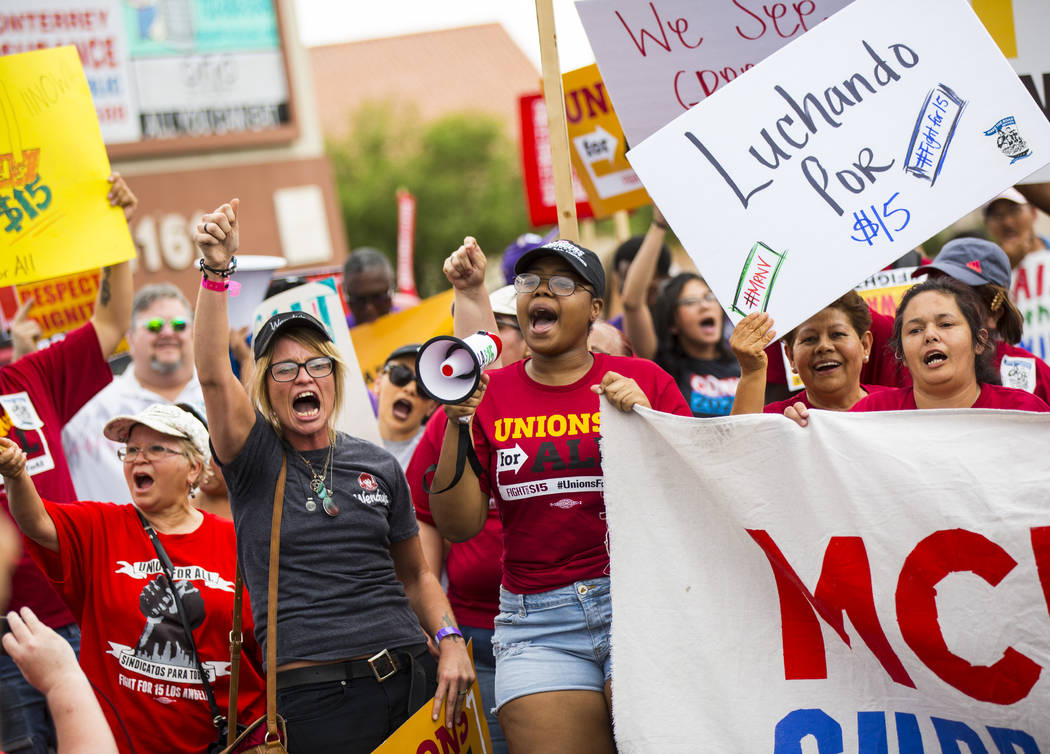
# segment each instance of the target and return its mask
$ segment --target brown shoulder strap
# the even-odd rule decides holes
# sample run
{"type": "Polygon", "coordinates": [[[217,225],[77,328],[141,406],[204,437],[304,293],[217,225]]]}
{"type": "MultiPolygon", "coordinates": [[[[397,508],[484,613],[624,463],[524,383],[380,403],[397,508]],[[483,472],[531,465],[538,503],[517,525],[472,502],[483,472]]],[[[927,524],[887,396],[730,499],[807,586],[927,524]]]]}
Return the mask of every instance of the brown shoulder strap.
{"type": "Polygon", "coordinates": [[[269,561],[268,606],[267,616],[266,689],[267,711],[266,716],[267,732],[266,741],[280,741],[276,716],[276,676],[277,648],[276,627],[278,592],[279,554],[280,537],[287,464],[287,455],[282,453],[282,464],[275,489],[271,530],[269,561]]]}
{"type": "Polygon", "coordinates": [[[243,582],[238,563],[236,568],[232,631],[230,635],[230,654],[231,660],[229,698],[227,746],[231,746],[237,735],[237,699],[239,688],[239,678],[241,654],[243,642],[242,628],[243,582]]]}

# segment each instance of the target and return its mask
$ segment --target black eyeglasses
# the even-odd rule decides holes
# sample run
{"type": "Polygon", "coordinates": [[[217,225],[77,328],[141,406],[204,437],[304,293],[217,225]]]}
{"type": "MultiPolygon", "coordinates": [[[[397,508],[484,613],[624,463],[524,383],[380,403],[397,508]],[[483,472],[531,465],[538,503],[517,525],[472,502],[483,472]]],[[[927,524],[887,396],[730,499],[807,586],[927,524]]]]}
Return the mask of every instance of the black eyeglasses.
{"type": "Polygon", "coordinates": [[[401,364],[393,363],[385,365],[382,371],[388,375],[388,379],[397,387],[405,387],[416,380],[416,375],[414,371],[408,367],[401,364]]]}
{"type": "Polygon", "coordinates": [[[269,371],[272,378],[277,382],[290,382],[296,379],[301,369],[305,367],[309,376],[316,379],[327,376],[333,372],[334,362],[330,357],[325,356],[313,358],[303,363],[291,361],[276,362],[270,366],[269,371]]]}
{"type": "Polygon", "coordinates": [[[554,275],[547,278],[534,273],[523,273],[516,275],[513,285],[518,294],[527,294],[536,291],[542,281],[547,281],[548,287],[552,294],[562,297],[572,296],[577,287],[592,292],[589,287],[563,275],[554,275]]]}
{"type": "Polygon", "coordinates": [[[184,318],[174,318],[167,320],[159,318],[152,318],[145,323],[146,329],[150,332],[156,334],[162,331],[166,323],[170,323],[171,327],[174,332],[183,332],[188,326],[188,321],[184,318]]]}

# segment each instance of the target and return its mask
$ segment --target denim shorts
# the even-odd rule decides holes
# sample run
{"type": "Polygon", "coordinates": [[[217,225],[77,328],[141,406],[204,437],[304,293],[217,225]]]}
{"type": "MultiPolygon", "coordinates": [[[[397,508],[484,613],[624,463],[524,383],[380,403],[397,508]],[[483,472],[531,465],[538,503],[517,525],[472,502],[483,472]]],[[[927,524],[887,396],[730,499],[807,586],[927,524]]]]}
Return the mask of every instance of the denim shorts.
{"type": "Polygon", "coordinates": [[[500,587],[500,613],[496,616],[493,644],[496,661],[495,693],[497,709],[516,698],[539,692],[569,690],[590,690],[602,692],[611,673],[610,636],[612,611],[609,577],[600,577],[536,594],[515,594],[500,587]]]}

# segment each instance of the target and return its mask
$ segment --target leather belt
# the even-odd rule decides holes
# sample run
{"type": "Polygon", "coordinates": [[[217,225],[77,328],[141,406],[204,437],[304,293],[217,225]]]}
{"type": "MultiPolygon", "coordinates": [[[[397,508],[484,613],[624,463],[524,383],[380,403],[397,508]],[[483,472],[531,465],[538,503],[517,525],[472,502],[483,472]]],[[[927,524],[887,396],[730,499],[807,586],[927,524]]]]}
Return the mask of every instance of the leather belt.
{"type": "Polygon", "coordinates": [[[380,684],[399,672],[410,668],[415,664],[414,659],[427,651],[427,644],[419,644],[403,647],[383,650],[368,658],[316,665],[278,671],[277,676],[277,690],[299,686],[365,678],[372,678],[380,684]]]}

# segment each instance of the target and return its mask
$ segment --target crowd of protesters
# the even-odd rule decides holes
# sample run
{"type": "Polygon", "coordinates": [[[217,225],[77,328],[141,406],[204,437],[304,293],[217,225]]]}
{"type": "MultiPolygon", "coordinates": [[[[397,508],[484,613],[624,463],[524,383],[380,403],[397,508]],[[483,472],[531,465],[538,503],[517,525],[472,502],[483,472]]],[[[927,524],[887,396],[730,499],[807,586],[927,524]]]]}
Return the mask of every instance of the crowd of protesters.
{"type": "MultiPolygon", "coordinates": [[[[1017,346],[1026,324],[1010,297],[1012,271],[1047,244],[1034,233],[1035,208],[1013,188],[982,209],[991,239],[957,237],[919,267],[893,318],[874,311],[850,290],[781,337],[768,313],[750,314],[732,328],[715,294],[699,274],[674,267],[665,241],[669,228],[657,209],[647,232],[620,245],[606,269],[598,255],[570,240],[526,234],[512,242],[499,262],[504,285],[487,290],[487,257],[471,236],[447,257],[443,271],[454,290],[454,330],[460,338],[481,330],[499,335],[503,352],[464,402],[443,405],[429,394],[416,370],[420,334],[405,332],[375,379],[373,401],[381,447],[336,429],[350,364],[323,323],[302,311],[281,312],[262,324],[246,347],[242,333],[230,333],[226,302],[241,230],[236,198],[202,217],[195,233],[202,277],[195,308],[175,286],[147,286],[133,297],[128,263],[106,270],[92,321],[47,348],[35,349],[25,306],[15,320],[19,359],[0,368],[0,391],[10,430],[0,441],[4,502],[25,538],[20,563],[14,538],[0,526],[0,562],[12,564],[8,657],[0,658],[3,751],[220,751],[247,723],[243,747],[280,737],[291,752],[370,752],[428,701],[434,723],[454,727],[477,680],[495,752],[613,751],[610,578],[600,450],[599,395],[621,412],[641,407],[695,418],[766,412],[808,425],[815,412],[994,408],[1048,413],[1050,366],[1017,346]],[[125,335],[132,351],[128,372],[114,380],[105,360],[125,335]],[[607,299],[616,292],[623,314],[608,319],[607,299]],[[789,392],[783,360],[803,385],[789,392]]],[[[364,248],[351,255],[344,272],[349,327],[395,313],[393,270],[382,252],[364,248]]],[[[136,201],[124,181],[114,175],[109,201],[133,213],[136,201]]]]}

